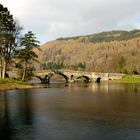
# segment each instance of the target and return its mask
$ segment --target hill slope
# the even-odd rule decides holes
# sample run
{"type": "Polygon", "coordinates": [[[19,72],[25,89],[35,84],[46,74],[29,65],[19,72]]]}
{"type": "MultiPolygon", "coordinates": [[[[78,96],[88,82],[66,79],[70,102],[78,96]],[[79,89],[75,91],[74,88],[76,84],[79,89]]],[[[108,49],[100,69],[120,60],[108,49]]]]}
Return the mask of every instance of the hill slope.
{"type": "MultiPolygon", "coordinates": [[[[117,40],[118,41],[127,40],[135,38],[140,37],[140,30],[133,30],[131,31],[117,31],[103,32],[91,35],[83,36],[83,39],[84,39],[89,42],[93,43],[104,42],[108,42],[117,40]]],[[[82,36],[76,36],[78,37],[64,38],[60,38],[56,40],[62,40],[60,41],[65,40],[69,40],[71,39],[76,40],[82,37],[82,36]]]]}
{"type": "Polygon", "coordinates": [[[100,72],[120,72],[131,73],[135,72],[136,73],[140,71],[140,30],[135,30],[131,31],[117,31],[105,32],[97,34],[78,37],[66,38],[61,38],[54,41],[49,42],[45,44],[40,47],[42,49],[41,53],[36,50],[37,55],[38,54],[42,69],[46,69],[51,67],[60,68],[72,69],[79,70],[95,71],[100,72]]]}

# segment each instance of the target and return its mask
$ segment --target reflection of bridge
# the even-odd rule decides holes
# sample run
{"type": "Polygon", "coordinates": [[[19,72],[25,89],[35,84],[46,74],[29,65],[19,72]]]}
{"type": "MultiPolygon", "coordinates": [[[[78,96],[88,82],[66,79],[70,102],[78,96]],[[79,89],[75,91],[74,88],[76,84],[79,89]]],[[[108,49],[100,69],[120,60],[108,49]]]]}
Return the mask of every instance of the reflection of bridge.
{"type": "Polygon", "coordinates": [[[51,78],[55,75],[58,74],[56,75],[61,75],[66,81],[67,82],[74,82],[79,79],[83,78],[85,82],[100,82],[100,78],[102,82],[103,81],[107,81],[110,80],[121,79],[124,74],[116,73],[99,73],[93,72],[79,71],[67,70],[63,70],[57,71],[59,70],[54,70],[52,71],[39,71],[35,72],[35,74],[34,75],[41,80],[42,83],[50,83],[51,78]]]}

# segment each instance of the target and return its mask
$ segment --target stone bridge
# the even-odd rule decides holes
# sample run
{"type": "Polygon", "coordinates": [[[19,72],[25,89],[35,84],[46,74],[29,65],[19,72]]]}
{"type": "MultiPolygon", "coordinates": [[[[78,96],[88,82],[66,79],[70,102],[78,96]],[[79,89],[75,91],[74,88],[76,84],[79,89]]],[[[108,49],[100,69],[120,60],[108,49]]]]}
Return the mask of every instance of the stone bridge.
{"type": "Polygon", "coordinates": [[[34,76],[35,76],[40,79],[42,83],[50,83],[50,79],[55,75],[58,74],[56,75],[61,75],[65,79],[67,83],[70,82],[74,82],[82,78],[83,80],[84,78],[84,82],[100,82],[100,80],[103,81],[113,80],[117,79],[121,79],[124,74],[116,73],[103,73],[91,72],[81,71],[65,70],[54,70],[52,71],[39,71],[35,72],[34,76]]]}

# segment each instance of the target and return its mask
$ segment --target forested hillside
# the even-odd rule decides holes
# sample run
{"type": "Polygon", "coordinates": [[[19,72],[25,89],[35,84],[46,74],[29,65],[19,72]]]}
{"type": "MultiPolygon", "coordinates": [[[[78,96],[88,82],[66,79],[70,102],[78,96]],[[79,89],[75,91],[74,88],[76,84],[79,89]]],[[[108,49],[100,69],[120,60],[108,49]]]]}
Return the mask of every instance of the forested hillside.
{"type": "Polygon", "coordinates": [[[140,71],[140,31],[138,30],[135,30],[131,31],[117,31],[105,32],[97,34],[78,37],[68,38],[64,38],[58,39],[54,41],[49,42],[41,46],[42,51],[40,52],[36,50],[36,54],[37,53],[39,57],[39,61],[41,62],[40,66],[36,67],[38,69],[47,69],[52,68],[65,69],[84,70],[88,71],[105,72],[114,72],[135,73],[139,73],[140,71]]]}

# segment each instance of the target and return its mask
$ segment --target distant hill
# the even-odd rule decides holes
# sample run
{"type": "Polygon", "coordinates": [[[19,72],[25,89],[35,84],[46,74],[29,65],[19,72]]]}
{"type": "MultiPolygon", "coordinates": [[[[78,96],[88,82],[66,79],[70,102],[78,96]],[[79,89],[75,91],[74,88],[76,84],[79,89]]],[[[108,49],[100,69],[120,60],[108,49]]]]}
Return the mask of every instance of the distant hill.
{"type": "Polygon", "coordinates": [[[65,40],[69,40],[73,39],[71,40],[76,40],[82,37],[89,41],[89,42],[96,43],[101,42],[105,42],[116,41],[114,40],[119,41],[133,39],[139,37],[140,37],[140,30],[133,30],[131,31],[117,31],[103,32],[95,34],[84,36],[71,37],[67,38],[59,38],[56,40],[62,40],[60,41],[65,40]]]}
{"type": "Polygon", "coordinates": [[[96,34],[83,36],[74,37],[66,38],[60,38],[56,40],[47,43],[41,46],[42,51],[40,52],[36,50],[35,50],[39,57],[40,63],[41,61],[41,66],[35,67],[38,69],[48,69],[52,67],[54,68],[63,69],[85,70],[87,71],[108,72],[116,72],[135,73],[139,73],[140,71],[140,30],[133,30],[131,31],[116,31],[104,32],[96,34]]]}

